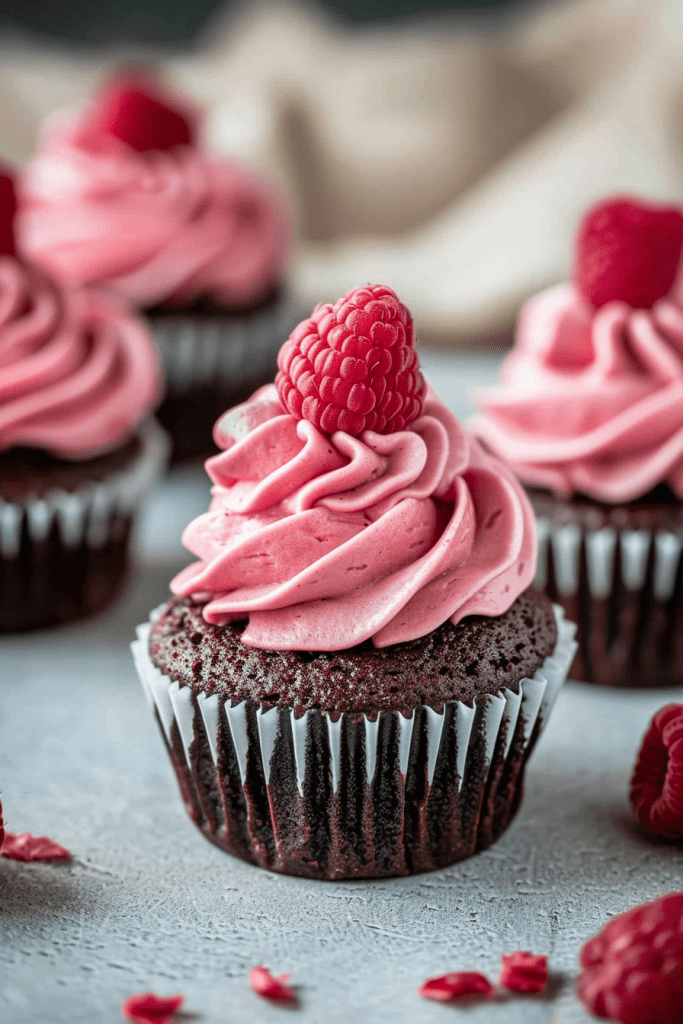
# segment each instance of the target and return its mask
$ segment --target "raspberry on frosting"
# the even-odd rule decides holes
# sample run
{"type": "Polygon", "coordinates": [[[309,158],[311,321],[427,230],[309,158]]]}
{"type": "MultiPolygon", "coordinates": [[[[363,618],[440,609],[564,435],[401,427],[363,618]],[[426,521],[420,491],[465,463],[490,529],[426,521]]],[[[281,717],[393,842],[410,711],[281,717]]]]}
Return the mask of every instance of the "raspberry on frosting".
{"type": "Polygon", "coordinates": [[[622,301],[634,308],[648,309],[669,292],[675,280],[683,247],[683,214],[678,206],[662,206],[625,196],[604,200],[589,208],[582,220],[577,234],[574,278],[578,289],[596,309],[612,301],[622,301]]]}
{"type": "Polygon", "coordinates": [[[101,134],[113,136],[139,152],[162,151],[176,147],[193,145],[196,137],[194,119],[190,112],[180,110],[173,99],[164,95],[158,84],[150,77],[139,72],[116,74],[104,84],[94,101],[84,124],[84,134],[101,134]]]}
{"type": "Polygon", "coordinates": [[[330,435],[338,430],[357,437],[366,429],[382,434],[403,430],[421,414],[425,385],[418,364],[412,316],[389,287],[375,285],[354,289],[334,303],[317,306],[311,317],[298,325],[280,351],[276,385],[282,405],[297,418],[307,420],[330,435]]]}
{"type": "Polygon", "coordinates": [[[577,983],[578,995],[588,1010],[597,1016],[625,1024],[681,1024],[683,1017],[683,892],[675,892],[622,913],[606,924],[599,934],[585,943],[580,952],[581,973],[577,983]]]}
{"type": "Polygon", "coordinates": [[[643,740],[631,780],[630,801],[641,826],[646,832],[675,840],[683,840],[683,705],[672,703],[661,708],[653,718],[643,740]]]}

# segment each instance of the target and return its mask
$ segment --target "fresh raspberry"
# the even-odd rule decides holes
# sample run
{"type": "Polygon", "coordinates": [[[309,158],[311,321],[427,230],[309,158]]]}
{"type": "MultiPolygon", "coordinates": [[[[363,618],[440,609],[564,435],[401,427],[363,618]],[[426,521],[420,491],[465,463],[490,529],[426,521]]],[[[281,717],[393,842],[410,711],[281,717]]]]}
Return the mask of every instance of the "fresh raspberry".
{"type": "Polygon", "coordinates": [[[463,997],[472,996],[491,997],[495,992],[495,988],[483,974],[476,972],[450,972],[444,975],[428,979],[418,988],[418,994],[424,998],[441,1002],[450,1002],[463,997]]]}
{"type": "Polygon", "coordinates": [[[677,206],[662,206],[623,196],[602,201],[589,208],[581,221],[576,240],[574,280],[577,286],[586,299],[598,308],[613,300],[620,300],[635,308],[649,308],[660,298],[667,294],[674,283],[683,247],[683,214],[677,206]]]}
{"type": "Polygon", "coordinates": [[[390,288],[376,285],[355,289],[334,303],[317,306],[311,317],[298,325],[280,350],[278,361],[279,371],[275,382],[282,405],[297,418],[308,420],[328,434],[341,430],[356,437],[368,429],[384,434],[402,430],[421,414],[425,386],[416,352],[412,316],[390,288]]]}
{"type": "Polygon", "coordinates": [[[248,976],[249,985],[256,994],[275,1002],[297,1002],[297,995],[294,989],[286,983],[291,979],[291,974],[285,974],[278,976],[273,976],[268,969],[262,966],[256,966],[250,969],[248,976]]]}
{"type": "Polygon", "coordinates": [[[683,1024],[683,892],[671,893],[621,914],[610,921],[599,934],[585,943],[580,952],[581,973],[577,983],[578,995],[588,1010],[597,1016],[626,1024],[683,1024]]]}
{"type": "Polygon", "coordinates": [[[167,997],[160,997],[152,993],[140,993],[129,997],[121,1004],[121,1012],[124,1019],[132,1024],[171,1024],[174,1014],[184,1005],[184,997],[178,994],[167,997]]]}
{"type": "Polygon", "coordinates": [[[676,840],[683,839],[683,705],[672,703],[661,708],[653,718],[643,740],[631,780],[630,801],[642,828],[649,833],[676,840]]]}
{"type": "Polygon", "coordinates": [[[10,169],[0,163],[0,255],[8,254],[12,256],[16,254],[14,231],[14,221],[17,207],[14,180],[14,175],[10,169]]]}
{"type": "Polygon", "coordinates": [[[192,145],[195,138],[195,128],[194,119],[188,111],[182,111],[170,105],[173,101],[162,93],[161,89],[149,78],[141,74],[119,73],[105,83],[95,100],[85,126],[86,133],[113,135],[139,152],[170,149],[175,147],[192,145]]]}
{"type": "Polygon", "coordinates": [[[501,954],[501,971],[498,981],[499,986],[513,992],[524,994],[539,993],[545,986],[548,979],[548,968],[547,957],[542,955],[535,955],[527,951],[517,951],[513,954],[501,954]]]}

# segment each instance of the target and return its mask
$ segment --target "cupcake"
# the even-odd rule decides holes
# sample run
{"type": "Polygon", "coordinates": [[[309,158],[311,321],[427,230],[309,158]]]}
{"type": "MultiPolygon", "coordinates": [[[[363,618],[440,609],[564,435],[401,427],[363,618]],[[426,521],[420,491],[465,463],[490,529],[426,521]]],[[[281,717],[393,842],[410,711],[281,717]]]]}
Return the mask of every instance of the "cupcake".
{"type": "Polygon", "coordinates": [[[125,578],[130,530],[135,511],[164,464],[167,453],[166,437],[149,415],[160,389],[160,375],[154,345],[144,322],[127,311],[119,301],[91,289],[63,287],[16,256],[13,235],[14,191],[11,173],[0,173],[0,633],[63,623],[101,609],[115,596],[125,578]]]}
{"type": "Polygon", "coordinates": [[[19,223],[21,247],[38,265],[70,284],[91,284],[117,291],[148,316],[167,377],[167,394],[158,416],[172,435],[175,458],[212,454],[211,426],[228,405],[245,399],[255,387],[272,379],[280,342],[298,320],[283,284],[287,229],[281,205],[266,185],[248,170],[208,153],[200,143],[197,114],[141,73],[121,73],[106,82],[86,109],[57,116],[46,127],[40,148],[24,175],[19,223]]]}
{"type": "Polygon", "coordinates": [[[190,817],[208,839],[229,853],[271,870],[321,879],[401,875],[442,867],[488,846],[506,829],[520,804],[525,766],[573,657],[572,628],[544,594],[528,588],[536,568],[533,510],[509,469],[482,450],[423,381],[415,352],[412,318],[389,287],[368,286],[321,307],[297,327],[281,350],[276,384],[264,387],[216,423],[215,440],[223,452],[206,462],[214,493],[209,511],[187,526],[183,542],[200,559],[172,581],[173,598],[140,627],[133,648],[139,675],[158,722],[190,817]]]}
{"type": "Polygon", "coordinates": [[[491,453],[506,458],[527,488],[538,518],[539,562],[537,582],[578,624],[579,651],[571,674],[580,680],[614,686],[662,686],[683,684],[683,610],[681,554],[683,539],[683,283],[681,268],[683,217],[680,208],[661,206],[619,196],[590,207],[578,230],[573,280],[534,296],[521,312],[514,349],[502,364],[502,386],[484,397],[475,431],[491,453]]]}

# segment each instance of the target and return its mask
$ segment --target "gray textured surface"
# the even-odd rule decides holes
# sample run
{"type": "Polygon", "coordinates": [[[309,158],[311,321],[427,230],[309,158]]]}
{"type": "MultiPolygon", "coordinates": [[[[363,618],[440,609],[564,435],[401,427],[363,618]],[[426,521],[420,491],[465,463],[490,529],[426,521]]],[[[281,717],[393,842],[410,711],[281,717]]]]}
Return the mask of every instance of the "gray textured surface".
{"type": "MultiPolygon", "coordinates": [[[[76,860],[70,867],[0,861],[0,1020],[5,1024],[104,1024],[120,1020],[118,1005],[132,991],[185,992],[190,1019],[212,1024],[253,1020],[269,1024],[289,1012],[260,1002],[246,985],[246,972],[255,962],[292,975],[302,994],[298,1017],[307,1024],[469,1021],[475,1024],[576,1024],[589,1021],[573,994],[578,947],[613,913],[682,885],[683,848],[649,843],[632,824],[625,794],[634,755],[651,713],[668,700],[683,700],[683,692],[610,693],[572,682],[564,688],[547,731],[529,767],[525,800],[518,818],[500,842],[485,853],[442,872],[393,881],[319,884],[271,875],[230,858],[208,844],[186,818],[157,731],[137,683],[127,648],[134,626],[166,595],[169,575],[184,562],[177,536],[188,518],[205,507],[207,490],[201,470],[176,474],[154,498],[140,535],[143,562],[123,599],[108,616],[61,631],[1,640],[0,789],[8,828],[48,834],[71,848],[76,860]],[[414,990],[425,977],[451,969],[479,969],[496,978],[500,952],[518,948],[548,953],[554,974],[548,998],[511,999],[466,1010],[420,1001],[414,990]]],[[[439,391],[462,413],[468,385],[490,378],[496,363],[433,356],[424,361],[439,391]]]]}

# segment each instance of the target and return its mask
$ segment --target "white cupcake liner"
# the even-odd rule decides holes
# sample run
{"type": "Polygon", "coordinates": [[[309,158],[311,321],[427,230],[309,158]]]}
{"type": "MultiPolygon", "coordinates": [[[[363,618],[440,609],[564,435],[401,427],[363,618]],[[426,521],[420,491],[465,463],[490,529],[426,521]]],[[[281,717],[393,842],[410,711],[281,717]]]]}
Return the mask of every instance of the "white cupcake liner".
{"type": "Polygon", "coordinates": [[[668,530],[628,529],[611,525],[596,529],[573,525],[557,525],[547,518],[541,517],[537,520],[539,551],[535,584],[564,606],[567,615],[578,622],[579,653],[571,670],[573,676],[584,681],[619,687],[680,685],[683,681],[683,531],[668,530]]]}
{"type": "MultiPolygon", "coordinates": [[[[464,807],[469,803],[469,789],[483,799],[495,761],[496,786],[509,769],[520,774],[517,784],[507,779],[508,803],[520,796],[523,763],[547,720],[575,655],[574,625],[565,620],[562,608],[554,606],[558,635],[556,648],[532,677],[521,680],[518,694],[509,689],[471,703],[450,702],[437,711],[424,705],[407,717],[399,712],[381,712],[373,718],[365,714],[310,711],[298,717],[291,708],[249,707],[246,702],[233,704],[177,684],[154,666],[148,650],[151,625],[164,609],[164,605],[153,612],[149,622],[139,626],[131,649],[145,695],[161,726],[191,816],[208,837],[222,847],[272,869],[318,877],[354,877],[401,873],[438,865],[422,854],[419,840],[414,837],[416,849],[401,868],[384,870],[372,863],[359,869],[319,869],[317,862],[297,865],[278,844],[279,826],[276,793],[271,792],[274,771],[277,776],[276,788],[288,788],[283,780],[283,761],[290,765],[303,814],[313,792],[325,786],[332,802],[325,813],[331,819],[344,793],[356,792],[363,778],[369,819],[379,833],[387,777],[395,799],[406,805],[408,789],[419,787],[419,775],[423,775],[425,807],[436,779],[440,790],[454,782],[464,807]],[[206,820],[207,775],[215,774],[215,785],[225,807],[236,794],[226,791],[226,764],[231,758],[236,767],[227,787],[243,787],[238,802],[259,820],[246,825],[241,851],[230,838],[227,822],[206,820]],[[254,811],[254,790],[265,784],[267,806],[254,811]],[[203,739],[210,752],[211,764],[198,767],[203,739]]],[[[496,839],[496,834],[477,844],[475,833],[466,840],[467,853],[445,854],[446,864],[496,839]]],[[[501,811],[504,829],[517,808],[501,811]]],[[[336,826],[328,821],[333,837],[336,826]]]]}
{"type": "Polygon", "coordinates": [[[575,525],[555,527],[548,519],[539,518],[537,522],[538,544],[538,559],[535,585],[541,588],[547,587],[551,569],[558,594],[564,598],[575,597],[579,592],[582,554],[585,554],[588,586],[591,596],[596,599],[607,598],[618,582],[617,571],[626,590],[634,592],[639,591],[651,580],[652,592],[657,600],[665,603],[673,597],[679,572],[683,547],[683,533],[662,530],[654,533],[644,529],[630,530],[605,527],[595,530],[587,530],[575,525]],[[650,576],[647,570],[652,563],[650,576]]]}
{"type": "Polygon", "coordinates": [[[286,294],[262,309],[249,313],[204,314],[200,316],[178,313],[153,313],[148,318],[165,373],[168,396],[179,396],[193,387],[213,385],[226,392],[247,387],[250,381],[273,375],[278,351],[293,329],[305,315],[296,301],[286,294]]]}
{"type": "Polygon", "coordinates": [[[89,548],[96,549],[119,537],[125,528],[126,520],[132,516],[163,471],[168,458],[169,443],[166,435],[151,416],[138,427],[137,434],[141,444],[140,452],[131,464],[95,483],[89,483],[73,491],[54,489],[40,496],[29,496],[20,502],[10,502],[0,499],[0,557],[9,562],[19,557],[24,530],[32,541],[39,543],[48,538],[56,523],[64,547],[74,550],[85,543],[89,548]]]}

